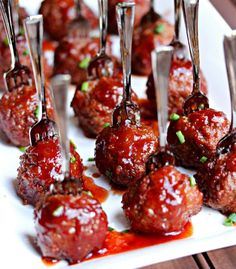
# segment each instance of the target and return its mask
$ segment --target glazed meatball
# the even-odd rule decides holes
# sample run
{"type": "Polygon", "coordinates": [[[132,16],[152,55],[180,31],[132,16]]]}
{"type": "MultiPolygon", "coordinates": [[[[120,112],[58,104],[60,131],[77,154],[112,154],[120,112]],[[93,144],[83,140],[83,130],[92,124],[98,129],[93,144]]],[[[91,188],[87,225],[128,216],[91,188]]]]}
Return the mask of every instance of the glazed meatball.
{"type": "MultiPolygon", "coordinates": [[[[55,74],[63,74],[67,73],[71,75],[72,79],[72,83],[77,85],[81,85],[81,83],[87,80],[87,70],[89,63],[90,59],[96,56],[97,52],[99,51],[100,43],[100,39],[96,38],[78,39],[69,37],[71,38],[64,39],[57,48],[55,52],[55,56],[54,63],[55,64],[54,71],[55,74]]],[[[108,55],[111,51],[111,43],[109,41],[107,45],[108,55]]]]}
{"type": "Polygon", "coordinates": [[[235,143],[230,152],[225,154],[221,154],[219,157],[209,161],[199,170],[195,176],[200,189],[203,193],[204,197],[204,203],[208,206],[221,211],[226,214],[235,213],[236,211],[236,145],[235,143]]]}
{"type": "Polygon", "coordinates": [[[135,7],[135,12],[134,25],[135,27],[138,26],[142,18],[149,10],[150,4],[150,0],[133,0],[135,1],[127,0],[109,0],[108,3],[108,32],[112,34],[116,34],[118,33],[116,17],[116,4],[120,2],[135,2],[136,6],[135,7]]]}
{"type": "MultiPolygon", "coordinates": [[[[25,86],[13,90],[12,92],[5,92],[0,100],[0,128],[5,134],[7,136],[11,143],[17,146],[29,146],[29,130],[32,125],[37,122],[38,101],[38,97],[36,89],[34,86],[25,86]]],[[[48,99],[47,106],[49,117],[53,119],[53,109],[51,99],[47,98],[48,99]]],[[[48,98],[50,95],[48,89],[48,98]]]]}
{"type": "Polygon", "coordinates": [[[211,109],[207,109],[198,111],[192,113],[187,116],[180,117],[179,119],[171,121],[168,130],[167,139],[170,149],[174,154],[178,163],[179,164],[186,167],[199,168],[202,164],[201,159],[203,158],[201,157],[210,158],[215,155],[218,141],[228,133],[230,124],[224,113],[211,109]]]}
{"type": "Polygon", "coordinates": [[[151,72],[151,52],[159,45],[166,45],[170,43],[173,38],[174,34],[174,30],[173,26],[163,19],[161,17],[158,21],[150,25],[146,29],[141,26],[134,30],[133,41],[132,68],[132,72],[136,74],[141,75],[148,76],[151,72]]]}
{"type": "MultiPolygon", "coordinates": [[[[168,93],[169,97],[168,103],[169,107],[169,115],[176,113],[182,115],[183,113],[183,104],[186,98],[191,94],[192,90],[193,81],[192,74],[192,62],[186,59],[180,59],[174,56],[172,63],[170,73],[168,93]]],[[[153,78],[153,74],[151,73],[148,79],[147,84],[147,91],[146,91],[148,98],[153,104],[153,108],[156,108],[151,112],[156,116],[157,111],[154,80],[153,78]]],[[[208,91],[207,88],[207,84],[205,78],[201,75],[202,78],[201,83],[201,91],[206,95],[208,91]]]]}
{"type": "Polygon", "coordinates": [[[142,126],[120,124],[122,125],[104,128],[102,132],[98,136],[96,141],[95,158],[96,165],[100,172],[100,173],[104,175],[114,183],[119,185],[128,186],[133,181],[137,180],[145,175],[146,169],[146,163],[150,155],[156,151],[158,144],[157,138],[154,133],[151,127],[140,125],[142,126]]]}
{"type": "MultiPolygon", "coordinates": [[[[44,0],[41,5],[39,13],[43,15],[44,19],[44,26],[45,30],[49,35],[52,39],[59,40],[66,36],[68,32],[68,27],[71,22],[76,16],[75,4],[75,0],[44,0]]],[[[93,11],[83,2],[85,1],[80,0],[81,6],[82,14],[89,22],[92,28],[96,28],[98,24],[98,20],[93,11]]]]}
{"type": "Polygon", "coordinates": [[[189,176],[182,174],[174,166],[164,166],[164,167],[151,172],[151,173],[132,184],[124,195],[122,201],[125,214],[129,220],[134,231],[145,233],[156,233],[161,234],[181,231],[193,215],[197,214],[201,210],[202,204],[202,194],[198,189],[196,185],[191,184],[189,176]]]}
{"type": "MultiPolygon", "coordinates": [[[[34,146],[29,146],[24,154],[20,158],[20,167],[18,168],[17,185],[17,191],[18,195],[23,199],[24,204],[30,204],[34,206],[42,199],[49,190],[50,185],[56,181],[60,179],[62,158],[58,138],[56,137],[40,141],[34,146]]],[[[79,155],[71,144],[71,154],[72,158],[70,163],[71,175],[76,178],[82,178],[83,167],[82,162],[79,155]]]]}
{"type": "MultiPolygon", "coordinates": [[[[86,136],[94,138],[103,130],[104,126],[111,124],[112,116],[113,109],[121,102],[123,94],[123,83],[118,79],[106,77],[101,78],[96,80],[85,82],[87,84],[82,84],[82,86],[77,88],[75,95],[72,102],[72,106],[74,110],[76,117],[78,117],[79,123],[86,135],[86,136]],[[85,90],[84,85],[87,85],[85,90]]],[[[133,101],[137,101],[137,97],[133,91],[133,101]]]]}
{"type": "Polygon", "coordinates": [[[48,258],[60,260],[65,259],[71,264],[79,262],[93,251],[99,250],[102,246],[106,236],[108,227],[108,224],[106,215],[98,201],[84,192],[76,195],[66,194],[62,194],[48,195],[40,206],[35,209],[35,223],[37,235],[37,243],[41,250],[43,256],[48,258]]]}

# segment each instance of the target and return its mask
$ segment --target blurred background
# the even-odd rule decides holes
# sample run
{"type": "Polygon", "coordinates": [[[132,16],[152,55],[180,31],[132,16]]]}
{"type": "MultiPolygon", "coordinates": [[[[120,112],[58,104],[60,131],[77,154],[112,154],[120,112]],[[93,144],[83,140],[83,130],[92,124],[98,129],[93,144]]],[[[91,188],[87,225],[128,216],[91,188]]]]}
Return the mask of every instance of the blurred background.
{"type": "Polygon", "coordinates": [[[224,18],[231,27],[235,29],[236,27],[236,0],[210,0],[212,3],[216,8],[219,12],[224,18]]]}

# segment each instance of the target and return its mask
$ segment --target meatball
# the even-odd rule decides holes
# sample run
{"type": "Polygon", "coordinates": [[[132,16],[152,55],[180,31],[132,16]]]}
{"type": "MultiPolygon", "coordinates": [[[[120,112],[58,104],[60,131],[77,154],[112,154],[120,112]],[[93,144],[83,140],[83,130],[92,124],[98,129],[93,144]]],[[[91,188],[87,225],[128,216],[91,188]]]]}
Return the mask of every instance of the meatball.
{"type": "MultiPolygon", "coordinates": [[[[41,200],[49,190],[50,185],[56,181],[60,179],[62,158],[58,138],[56,137],[40,141],[34,146],[29,146],[24,154],[20,158],[21,161],[18,169],[17,184],[17,191],[18,195],[23,199],[24,204],[30,204],[34,206],[41,200]]],[[[82,178],[83,167],[82,162],[79,155],[75,150],[72,144],[70,149],[72,158],[70,163],[71,175],[76,178],[82,178]]]]}
{"type": "Polygon", "coordinates": [[[100,172],[100,173],[104,175],[114,183],[119,185],[128,186],[133,181],[137,180],[145,175],[146,169],[146,163],[150,155],[156,151],[158,144],[157,138],[154,133],[151,127],[142,125],[141,126],[120,124],[122,125],[104,128],[102,132],[98,136],[96,141],[95,158],[96,165],[100,172]]]}
{"type": "MultiPolygon", "coordinates": [[[[44,19],[44,26],[45,30],[49,35],[52,39],[59,40],[66,36],[68,31],[68,27],[71,22],[76,16],[75,4],[75,0],[44,0],[41,5],[39,13],[43,15],[44,19]]],[[[96,16],[93,12],[84,2],[85,1],[80,0],[81,6],[82,14],[89,22],[92,28],[96,28],[98,24],[98,20],[96,16]]]]}
{"type": "MultiPolygon", "coordinates": [[[[192,90],[193,81],[192,74],[192,62],[186,59],[180,59],[174,56],[172,63],[170,73],[168,93],[169,97],[168,103],[169,107],[169,115],[176,113],[182,115],[183,113],[183,104],[186,98],[191,94],[192,90]]],[[[146,91],[148,98],[153,104],[153,108],[155,108],[152,113],[156,116],[157,111],[156,110],[157,107],[156,104],[155,85],[154,84],[153,74],[151,73],[148,79],[147,84],[147,91],[146,91]]],[[[208,94],[207,85],[205,78],[201,75],[202,78],[201,83],[201,90],[204,94],[208,94]]]]}
{"type": "Polygon", "coordinates": [[[151,72],[151,52],[159,45],[166,45],[170,43],[173,38],[174,34],[174,30],[173,26],[163,19],[161,18],[154,23],[150,25],[146,29],[141,26],[134,30],[133,42],[132,67],[132,72],[136,74],[141,75],[148,76],[151,72]]]}
{"type": "Polygon", "coordinates": [[[164,166],[164,167],[151,172],[151,173],[132,184],[124,195],[122,201],[125,214],[129,220],[134,231],[145,233],[155,233],[162,234],[181,231],[193,215],[197,214],[201,210],[202,204],[202,194],[198,189],[196,185],[192,184],[188,176],[181,173],[173,166],[164,166]]]}
{"type": "MultiPolygon", "coordinates": [[[[7,136],[11,143],[17,146],[29,146],[29,130],[32,125],[37,122],[38,106],[38,95],[35,86],[25,86],[13,90],[12,92],[5,92],[2,97],[0,101],[0,128],[5,134],[7,136]]],[[[50,98],[48,98],[47,107],[50,118],[53,118],[53,109],[52,104],[50,98]]],[[[50,97],[49,90],[47,96],[50,97]]]]}
{"type": "Polygon", "coordinates": [[[150,4],[150,0],[133,0],[135,1],[127,0],[109,0],[108,3],[108,32],[112,34],[116,34],[118,33],[116,17],[116,4],[120,2],[135,2],[136,6],[135,7],[135,12],[134,25],[135,27],[138,26],[142,18],[149,10],[150,4]]]}
{"type": "Polygon", "coordinates": [[[212,109],[207,109],[198,111],[192,113],[187,116],[183,116],[176,120],[171,120],[168,130],[167,136],[167,140],[169,145],[170,150],[174,153],[177,162],[181,165],[187,167],[195,168],[199,168],[202,164],[202,157],[206,158],[210,158],[215,155],[218,141],[228,133],[229,127],[230,125],[228,120],[223,112],[216,111],[212,109]]]}
{"type": "MultiPolygon", "coordinates": [[[[118,79],[106,77],[101,78],[96,80],[85,82],[82,86],[77,88],[75,95],[72,101],[72,106],[74,110],[76,117],[78,117],[79,123],[86,135],[86,136],[94,138],[103,130],[104,126],[111,124],[112,116],[113,109],[121,102],[123,94],[123,83],[118,79]],[[84,85],[86,85],[86,90],[84,86],[84,85]]],[[[137,101],[137,96],[133,93],[133,101],[137,101]]]]}
{"type": "Polygon", "coordinates": [[[35,223],[37,235],[37,243],[41,250],[43,256],[58,260],[65,259],[71,264],[79,262],[90,253],[101,248],[105,239],[107,233],[108,227],[107,217],[98,201],[84,192],[79,193],[78,195],[64,194],[47,195],[45,199],[35,210],[35,223]]]}
{"type": "Polygon", "coordinates": [[[225,154],[221,154],[219,157],[209,161],[210,162],[205,163],[203,167],[199,169],[195,177],[200,189],[203,193],[204,197],[204,203],[208,206],[221,211],[226,214],[235,213],[236,211],[236,145],[235,143],[230,152],[225,154]]]}
{"type": "MultiPolygon", "coordinates": [[[[67,73],[71,75],[72,79],[72,83],[77,85],[81,85],[81,83],[87,80],[87,70],[89,63],[90,59],[96,56],[97,52],[99,51],[100,43],[100,39],[96,38],[78,39],[72,37],[65,39],[60,43],[55,52],[54,64],[55,64],[54,70],[54,74],[63,74],[67,73]]],[[[107,48],[109,54],[111,51],[111,42],[107,42],[107,48]]]]}

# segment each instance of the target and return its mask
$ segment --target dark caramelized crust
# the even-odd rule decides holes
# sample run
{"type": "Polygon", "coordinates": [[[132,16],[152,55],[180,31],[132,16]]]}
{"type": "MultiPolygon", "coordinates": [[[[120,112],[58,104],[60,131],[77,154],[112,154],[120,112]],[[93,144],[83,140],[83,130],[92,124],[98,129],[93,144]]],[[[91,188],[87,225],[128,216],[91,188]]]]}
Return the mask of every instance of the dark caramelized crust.
{"type": "Polygon", "coordinates": [[[203,193],[204,197],[204,203],[208,206],[221,211],[226,214],[235,213],[236,211],[236,145],[234,145],[232,149],[229,153],[220,155],[219,158],[213,160],[205,164],[198,172],[195,176],[200,189],[203,193]]]}
{"type": "Polygon", "coordinates": [[[108,226],[106,214],[102,209],[100,204],[93,198],[88,195],[84,192],[76,196],[70,195],[55,195],[47,196],[43,204],[35,209],[35,221],[37,236],[37,243],[41,250],[43,256],[46,257],[59,260],[64,259],[71,263],[76,263],[80,261],[93,251],[101,248],[105,239],[107,232],[108,226]]]}
{"type": "MultiPolygon", "coordinates": [[[[12,144],[19,146],[29,146],[29,129],[37,120],[38,95],[34,86],[23,86],[25,87],[16,89],[11,92],[5,92],[2,97],[0,101],[0,127],[6,135],[12,144]]],[[[47,106],[48,112],[51,119],[53,118],[53,108],[51,103],[50,98],[48,98],[47,106]]],[[[48,92],[48,97],[49,97],[49,89],[48,92]]]]}
{"type": "Polygon", "coordinates": [[[182,174],[174,166],[166,166],[164,167],[152,172],[148,175],[130,186],[127,192],[124,194],[122,202],[124,211],[131,224],[132,229],[135,231],[145,233],[164,233],[177,232],[181,231],[190,219],[190,217],[196,214],[201,210],[202,202],[202,194],[198,189],[196,185],[191,187],[190,184],[189,176],[182,174]]]}
{"type": "MultiPolygon", "coordinates": [[[[68,27],[71,21],[75,18],[76,14],[74,0],[44,0],[41,5],[39,13],[43,15],[44,19],[44,25],[45,31],[49,34],[52,39],[59,40],[66,36],[67,34],[68,27]]],[[[98,20],[92,10],[85,5],[84,1],[80,0],[81,4],[82,14],[90,23],[93,29],[98,25],[98,20]]]]}
{"type": "MultiPolygon", "coordinates": [[[[182,115],[184,110],[182,109],[184,101],[191,93],[193,88],[193,84],[192,65],[191,61],[185,59],[181,60],[174,56],[171,67],[170,73],[168,93],[169,97],[168,103],[169,107],[169,115],[172,113],[176,113],[182,115]]],[[[152,101],[155,108],[154,112],[156,117],[156,102],[155,89],[153,76],[152,72],[148,79],[147,84],[147,89],[146,94],[147,92],[148,99],[152,101]]],[[[207,88],[207,84],[205,79],[203,75],[201,75],[201,91],[206,95],[208,91],[207,88]]]]}
{"type": "MultiPolygon", "coordinates": [[[[41,200],[48,191],[51,184],[58,180],[61,174],[61,162],[62,162],[60,149],[58,139],[54,138],[43,141],[38,142],[35,146],[30,146],[26,151],[20,158],[20,167],[18,168],[17,185],[17,191],[18,195],[22,198],[25,204],[31,204],[35,206],[37,202],[41,200]]],[[[71,154],[73,155],[71,163],[71,173],[73,177],[77,178],[81,178],[83,170],[82,162],[79,155],[75,150],[73,146],[71,146],[71,154]]]]}
{"type": "Polygon", "coordinates": [[[206,109],[189,114],[188,117],[184,116],[176,121],[171,121],[168,130],[167,139],[169,146],[170,150],[174,153],[177,160],[180,165],[187,167],[197,168],[201,166],[202,164],[200,160],[203,157],[209,158],[214,156],[216,152],[216,148],[218,141],[228,133],[229,127],[229,122],[224,113],[210,109],[206,109]],[[181,132],[184,137],[185,142],[181,144],[176,132],[181,132]]]}
{"type": "Polygon", "coordinates": [[[135,2],[135,12],[134,25],[135,27],[138,26],[143,16],[149,11],[150,1],[151,0],[109,0],[108,3],[108,32],[112,34],[116,34],[118,33],[116,17],[116,4],[120,2],[135,2]]]}
{"type": "Polygon", "coordinates": [[[159,45],[166,45],[170,43],[172,39],[174,34],[174,30],[173,26],[163,19],[161,17],[158,21],[148,26],[146,29],[141,26],[135,29],[133,38],[132,61],[132,70],[135,74],[147,76],[151,73],[152,68],[151,63],[151,52],[159,45]],[[160,26],[160,32],[156,33],[155,30],[160,26]]]}
{"type": "MultiPolygon", "coordinates": [[[[123,94],[123,84],[120,79],[111,78],[103,77],[98,80],[88,81],[88,88],[86,92],[81,91],[81,87],[77,88],[75,95],[72,101],[72,106],[74,110],[76,117],[78,117],[79,123],[85,133],[87,137],[96,137],[103,129],[105,124],[111,124],[112,116],[113,109],[121,102],[123,94]]],[[[132,93],[134,102],[138,101],[136,95],[132,93]]]]}
{"type": "Polygon", "coordinates": [[[116,127],[107,127],[98,135],[96,143],[95,156],[96,165],[101,173],[113,182],[119,185],[128,186],[133,181],[137,180],[145,175],[146,163],[150,155],[156,151],[158,144],[157,139],[151,127],[143,126],[138,127],[133,125],[123,125],[116,127]]]}

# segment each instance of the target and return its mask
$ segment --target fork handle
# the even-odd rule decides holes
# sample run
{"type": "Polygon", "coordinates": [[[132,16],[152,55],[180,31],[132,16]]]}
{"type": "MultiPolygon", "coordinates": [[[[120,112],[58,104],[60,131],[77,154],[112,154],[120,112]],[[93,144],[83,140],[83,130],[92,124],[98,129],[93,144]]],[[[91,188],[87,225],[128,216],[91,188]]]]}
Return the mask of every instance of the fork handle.
{"type": "Polygon", "coordinates": [[[108,4],[107,0],[98,0],[99,8],[99,17],[100,35],[100,55],[105,54],[106,48],[107,30],[107,20],[108,8],[108,4]]]}
{"type": "Polygon", "coordinates": [[[42,118],[47,118],[46,101],[46,97],[45,82],[43,66],[43,61],[42,57],[43,53],[42,47],[43,35],[43,19],[42,15],[34,15],[36,16],[31,16],[24,20],[24,23],[25,33],[29,48],[31,61],[37,90],[42,107],[42,118]]]}
{"type": "Polygon", "coordinates": [[[20,64],[18,51],[17,50],[15,33],[13,24],[12,5],[12,0],[0,0],[0,8],[7,37],[10,49],[12,62],[12,68],[13,68],[20,64]]]}

